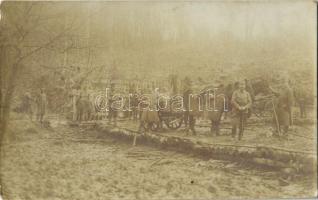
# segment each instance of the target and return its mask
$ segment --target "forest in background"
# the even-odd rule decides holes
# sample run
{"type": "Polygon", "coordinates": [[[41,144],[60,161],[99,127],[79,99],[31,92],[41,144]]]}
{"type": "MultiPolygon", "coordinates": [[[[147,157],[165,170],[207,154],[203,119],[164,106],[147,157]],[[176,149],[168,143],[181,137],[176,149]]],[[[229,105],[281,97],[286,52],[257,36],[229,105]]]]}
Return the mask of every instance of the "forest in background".
{"type": "Polygon", "coordinates": [[[84,77],[91,80],[100,81],[109,79],[112,70],[116,68],[122,79],[132,78],[165,80],[171,74],[176,74],[181,78],[185,76],[201,77],[205,80],[213,80],[225,75],[230,79],[235,80],[241,77],[270,77],[274,74],[288,73],[298,83],[304,83],[313,90],[314,76],[316,60],[316,12],[312,2],[296,1],[287,5],[280,3],[269,2],[253,3],[209,3],[173,2],[157,3],[140,2],[136,3],[110,2],[1,2],[0,44],[1,48],[1,108],[2,123],[10,111],[10,103],[26,91],[35,91],[41,87],[54,88],[67,79],[75,77],[84,77]],[[301,11],[308,9],[306,13],[301,11]]]}

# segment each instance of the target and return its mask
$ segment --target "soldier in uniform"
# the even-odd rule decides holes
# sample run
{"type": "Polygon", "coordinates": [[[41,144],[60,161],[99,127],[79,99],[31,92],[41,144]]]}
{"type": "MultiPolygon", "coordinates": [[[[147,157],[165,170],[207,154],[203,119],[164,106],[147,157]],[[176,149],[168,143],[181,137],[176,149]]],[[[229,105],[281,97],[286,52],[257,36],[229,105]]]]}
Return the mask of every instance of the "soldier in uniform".
{"type": "Polygon", "coordinates": [[[274,105],[275,107],[276,117],[274,112],[274,115],[275,119],[276,129],[279,133],[283,133],[284,136],[287,136],[288,130],[290,125],[291,127],[292,123],[292,108],[294,99],[293,96],[293,92],[290,86],[287,78],[285,78],[284,80],[283,78],[283,83],[282,87],[278,93],[276,91],[276,97],[274,105]]]}
{"type": "Polygon", "coordinates": [[[46,95],[44,91],[44,89],[41,89],[39,94],[36,100],[37,109],[37,113],[36,115],[37,119],[41,124],[42,126],[44,116],[46,111],[47,101],[46,95]]]}
{"type": "MultiPolygon", "coordinates": [[[[239,88],[239,82],[234,82],[236,83],[231,83],[226,86],[225,89],[225,94],[228,99],[229,102],[231,102],[232,96],[234,91],[238,90],[239,88]]],[[[232,105],[233,104],[229,103],[228,108],[228,112],[225,112],[224,119],[227,119],[228,113],[229,111],[230,113],[232,109],[232,105]]]]}
{"type": "MultiPolygon", "coordinates": [[[[79,98],[81,94],[80,72],[80,68],[78,66],[77,68],[77,74],[73,74],[73,76],[69,81],[71,91],[72,103],[72,108],[73,114],[72,118],[74,122],[75,121],[78,119],[78,109],[77,103],[79,98]]],[[[73,68],[72,65],[71,67],[73,68]]]]}
{"type": "Polygon", "coordinates": [[[200,106],[200,96],[198,96],[195,94],[194,93],[195,88],[193,88],[190,78],[186,77],[184,80],[183,100],[184,114],[184,120],[187,134],[188,134],[190,129],[195,136],[196,134],[195,128],[196,118],[201,116],[202,114],[202,112],[200,106]]]}
{"type": "Polygon", "coordinates": [[[136,100],[136,87],[134,83],[129,83],[129,87],[128,92],[129,97],[128,97],[130,101],[128,101],[128,105],[125,106],[128,107],[128,117],[129,119],[133,119],[136,120],[135,109],[137,101],[136,100]]]}
{"type": "Polygon", "coordinates": [[[115,88],[115,84],[113,83],[112,83],[110,88],[108,102],[108,123],[111,123],[112,119],[114,122],[115,127],[117,124],[117,114],[118,112],[114,106],[116,105],[113,105],[114,99],[115,88]]]}
{"type": "Polygon", "coordinates": [[[246,91],[245,86],[245,82],[241,81],[240,83],[239,81],[239,89],[238,89],[234,91],[231,99],[232,109],[232,135],[233,139],[236,136],[237,128],[239,128],[239,133],[238,138],[240,141],[243,136],[244,129],[245,127],[248,110],[251,106],[252,104],[252,100],[250,94],[246,91]]]}
{"type": "MultiPolygon", "coordinates": [[[[252,102],[253,103],[254,103],[255,97],[255,92],[253,87],[250,81],[251,80],[245,79],[245,83],[246,91],[250,94],[252,102]]],[[[252,108],[248,109],[247,119],[248,118],[250,118],[252,113],[252,108]]]]}
{"type": "Polygon", "coordinates": [[[177,94],[178,89],[177,84],[178,86],[177,82],[178,84],[178,76],[174,74],[173,74],[171,75],[170,76],[170,82],[172,93],[172,94],[176,95],[174,94],[177,94]]]}
{"type": "Polygon", "coordinates": [[[184,106],[186,109],[184,113],[184,122],[186,127],[188,126],[189,116],[189,112],[188,107],[189,109],[189,104],[188,99],[189,101],[189,95],[191,94],[192,88],[191,89],[192,84],[191,79],[189,77],[185,77],[185,79],[183,81],[183,100],[184,106]]]}
{"type": "MultiPolygon", "coordinates": [[[[142,127],[146,127],[146,132],[154,123],[158,128],[160,125],[160,119],[159,119],[157,103],[158,101],[159,93],[157,89],[155,89],[150,95],[148,99],[147,97],[147,106],[143,108],[142,109],[141,119],[139,129],[140,131],[142,127]],[[144,126],[145,125],[147,126],[144,126]]],[[[148,91],[150,91],[149,89],[148,91]]]]}
{"type": "Polygon", "coordinates": [[[225,97],[225,92],[224,83],[223,85],[222,81],[217,81],[214,83],[214,87],[211,95],[209,98],[209,111],[207,112],[208,116],[208,117],[211,121],[211,131],[212,135],[214,132],[216,136],[220,135],[219,132],[219,127],[223,113],[224,112],[226,108],[226,104],[228,100],[226,96],[225,97]]]}
{"type": "Polygon", "coordinates": [[[23,111],[27,114],[30,120],[32,121],[33,111],[32,107],[33,101],[32,97],[31,96],[30,92],[26,92],[22,99],[22,103],[21,107],[23,111]]]}
{"type": "Polygon", "coordinates": [[[297,87],[295,90],[294,96],[295,96],[296,103],[298,104],[300,113],[300,118],[305,118],[307,117],[306,102],[307,104],[308,94],[306,93],[306,89],[303,87],[297,87]]]}

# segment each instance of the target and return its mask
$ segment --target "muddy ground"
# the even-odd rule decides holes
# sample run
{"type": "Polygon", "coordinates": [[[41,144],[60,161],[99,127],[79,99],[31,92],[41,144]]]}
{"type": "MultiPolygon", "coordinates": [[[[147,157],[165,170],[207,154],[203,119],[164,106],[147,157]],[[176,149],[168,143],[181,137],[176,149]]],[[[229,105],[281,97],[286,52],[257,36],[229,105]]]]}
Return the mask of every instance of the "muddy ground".
{"type": "Polygon", "coordinates": [[[9,135],[6,139],[2,153],[1,162],[2,187],[5,199],[16,200],[33,199],[184,199],[239,198],[310,197],[315,195],[316,182],[313,176],[295,175],[291,181],[281,181],[282,172],[265,170],[254,167],[248,167],[226,161],[208,160],[183,154],[142,146],[131,147],[132,145],[109,138],[101,137],[100,133],[78,128],[74,128],[61,124],[52,124],[52,128],[41,128],[37,123],[26,120],[14,120],[10,125],[9,135]]]}

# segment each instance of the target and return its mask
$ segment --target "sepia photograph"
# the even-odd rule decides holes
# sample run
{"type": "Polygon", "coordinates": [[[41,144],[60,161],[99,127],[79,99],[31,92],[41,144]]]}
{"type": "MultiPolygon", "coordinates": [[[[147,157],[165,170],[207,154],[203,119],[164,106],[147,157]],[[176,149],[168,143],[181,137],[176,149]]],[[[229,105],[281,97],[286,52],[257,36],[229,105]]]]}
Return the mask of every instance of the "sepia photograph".
{"type": "Polygon", "coordinates": [[[154,0],[34,1],[20,1],[0,0],[0,200],[128,200],[292,199],[317,198],[317,3],[311,0],[154,0]]]}

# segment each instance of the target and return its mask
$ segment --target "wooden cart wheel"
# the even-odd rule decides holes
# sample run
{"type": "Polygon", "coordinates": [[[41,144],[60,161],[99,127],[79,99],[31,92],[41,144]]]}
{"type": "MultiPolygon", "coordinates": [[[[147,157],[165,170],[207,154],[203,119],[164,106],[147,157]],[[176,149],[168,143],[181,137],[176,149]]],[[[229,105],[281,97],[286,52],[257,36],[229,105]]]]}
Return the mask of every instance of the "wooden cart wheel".
{"type": "Polygon", "coordinates": [[[157,131],[159,127],[158,123],[152,122],[148,123],[143,123],[143,129],[145,130],[150,129],[152,131],[157,131]]]}
{"type": "Polygon", "coordinates": [[[257,117],[259,118],[268,116],[269,115],[269,111],[271,111],[271,104],[268,104],[271,102],[265,101],[263,102],[258,102],[258,104],[253,104],[252,109],[253,114],[257,117]]]}
{"type": "Polygon", "coordinates": [[[173,130],[175,130],[181,127],[182,123],[183,123],[183,119],[182,116],[178,116],[174,117],[171,117],[165,120],[164,121],[167,127],[173,130]]]}

